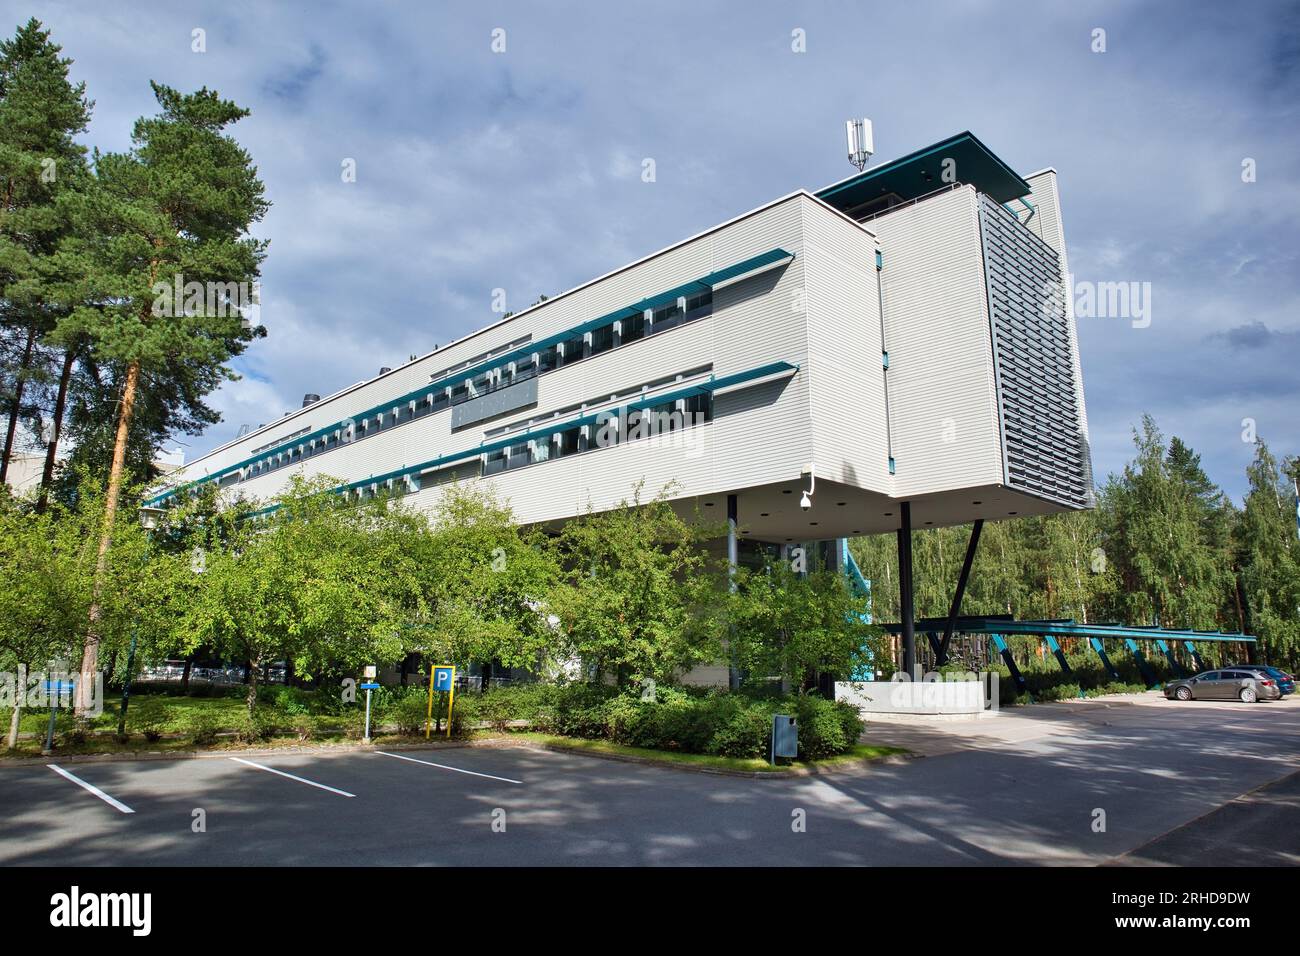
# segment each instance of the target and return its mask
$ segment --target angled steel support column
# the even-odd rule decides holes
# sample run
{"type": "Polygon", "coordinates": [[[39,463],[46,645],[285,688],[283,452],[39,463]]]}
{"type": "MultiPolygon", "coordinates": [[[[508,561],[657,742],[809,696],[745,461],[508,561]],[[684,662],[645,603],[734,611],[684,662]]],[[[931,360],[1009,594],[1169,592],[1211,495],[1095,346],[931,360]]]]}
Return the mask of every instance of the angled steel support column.
{"type": "Polygon", "coordinates": [[[1198,672],[1204,672],[1208,669],[1192,641],[1188,640],[1184,642],[1186,650],[1190,653],[1194,664],[1198,672]]]}
{"type": "Polygon", "coordinates": [[[1089,642],[1098,655],[1111,677],[1116,680],[1120,680],[1120,675],[1107,654],[1104,648],[1102,640],[1094,637],[1095,638],[1089,638],[1089,642]]]}
{"type": "Polygon", "coordinates": [[[942,650],[942,644],[937,632],[929,631],[926,634],[930,647],[936,658],[936,667],[940,665],[940,658],[942,650]]]}
{"type": "Polygon", "coordinates": [[[1053,654],[1062,670],[1067,675],[1072,674],[1072,670],[1064,654],[1055,638],[1051,635],[1043,635],[1043,638],[1052,654],[1053,654]]]}
{"type": "Polygon", "coordinates": [[[1027,689],[1026,683],[1002,635],[994,633],[990,635],[1010,673],[1019,693],[1025,693],[1027,689]]]}
{"type": "Polygon", "coordinates": [[[1163,639],[1159,639],[1155,642],[1157,646],[1165,656],[1169,663],[1173,674],[1177,677],[1183,677],[1187,676],[1186,671],[1177,660],[1168,644],[1163,639]]]}
{"type": "Polygon", "coordinates": [[[916,659],[914,608],[914,596],[912,576],[912,534],[910,502],[902,502],[901,507],[902,525],[897,533],[900,593],[900,609],[902,633],[903,668],[910,677],[915,678],[916,659]]]}
{"type": "Polygon", "coordinates": [[[962,601],[984,523],[984,519],[976,519],[973,524],[964,561],[950,609],[941,644],[936,650],[936,663],[940,666],[946,662],[956,620],[959,615],[962,601]]]}
{"type": "MultiPolygon", "coordinates": [[[[727,494],[727,552],[729,588],[733,592],[736,587],[735,577],[738,565],[738,539],[737,535],[738,511],[738,498],[736,494],[727,494]]],[[[729,688],[734,691],[740,687],[740,673],[735,665],[734,656],[732,656],[728,667],[729,688]]]]}
{"type": "Polygon", "coordinates": [[[1137,663],[1141,674],[1148,687],[1154,686],[1157,682],[1154,674],[1140,648],[1134,639],[1130,638],[1126,638],[1124,642],[1137,663]]]}

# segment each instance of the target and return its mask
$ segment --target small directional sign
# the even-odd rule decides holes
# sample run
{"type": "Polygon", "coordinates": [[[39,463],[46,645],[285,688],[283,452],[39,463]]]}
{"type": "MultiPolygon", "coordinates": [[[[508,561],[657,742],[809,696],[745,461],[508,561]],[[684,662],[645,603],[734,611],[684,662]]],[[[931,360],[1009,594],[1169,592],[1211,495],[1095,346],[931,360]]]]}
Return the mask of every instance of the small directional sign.
{"type": "Polygon", "coordinates": [[[454,674],[454,667],[450,666],[438,666],[434,668],[433,679],[433,689],[439,691],[449,691],[453,688],[454,674]]]}
{"type": "Polygon", "coordinates": [[[369,690],[378,689],[382,686],[378,683],[363,683],[358,685],[360,689],[364,689],[369,690]]]}

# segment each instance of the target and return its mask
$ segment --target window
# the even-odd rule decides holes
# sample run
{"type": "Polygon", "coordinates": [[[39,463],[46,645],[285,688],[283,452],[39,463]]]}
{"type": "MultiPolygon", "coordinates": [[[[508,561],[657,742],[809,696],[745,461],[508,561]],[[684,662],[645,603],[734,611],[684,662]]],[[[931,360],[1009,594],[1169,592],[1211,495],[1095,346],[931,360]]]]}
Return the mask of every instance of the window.
{"type": "Polygon", "coordinates": [[[490,452],[488,452],[483,466],[483,475],[488,476],[505,470],[507,466],[506,455],[506,449],[497,449],[490,452]]]}
{"type": "Polygon", "coordinates": [[[553,345],[541,350],[538,354],[538,360],[537,373],[539,374],[550,371],[558,367],[558,351],[556,346],[553,345]]]}
{"type": "Polygon", "coordinates": [[[643,338],[646,333],[646,324],[643,312],[639,312],[634,315],[621,319],[621,342],[625,344],[643,338]]]}
{"type": "Polygon", "coordinates": [[[684,314],[679,307],[677,301],[672,304],[655,309],[653,318],[652,331],[657,333],[674,328],[682,323],[684,314]]]}
{"type": "Polygon", "coordinates": [[[613,324],[597,328],[591,332],[591,337],[590,354],[593,355],[599,354],[612,348],[614,344],[613,324]]]}
{"type": "Polygon", "coordinates": [[[713,421],[713,398],[711,393],[692,395],[685,400],[685,422],[686,426],[713,421]]]}
{"type": "Polygon", "coordinates": [[[580,450],[581,442],[580,443],[581,432],[581,428],[572,428],[559,433],[559,440],[557,450],[558,455],[562,457],[575,454],[580,450]]]}
{"type": "Polygon", "coordinates": [[[584,339],[580,336],[575,338],[567,340],[563,343],[563,356],[560,362],[560,366],[565,366],[584,359],[584,339]]]}
{"type": "Polygon", "coordinates": [[[532,460],[530,442],[525,441],[517,444],[511,445],[508,450],[509,452],[507,468],[513,469],[525,466],[531,463],[532,460]]]}
{"type": "Polygon", "coordinates": [[[690,321],[712,314],[712,290],[694,296],[687,299],[687,310],[683,321],[690,321]]]}

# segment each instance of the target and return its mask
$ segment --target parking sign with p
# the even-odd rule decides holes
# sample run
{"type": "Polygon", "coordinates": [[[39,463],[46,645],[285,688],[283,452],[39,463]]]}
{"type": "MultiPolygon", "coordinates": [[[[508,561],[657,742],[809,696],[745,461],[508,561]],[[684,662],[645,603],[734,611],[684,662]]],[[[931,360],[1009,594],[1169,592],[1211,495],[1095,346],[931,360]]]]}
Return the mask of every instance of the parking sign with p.
{"type": "Polygon", "coordinates": [[[434,666],[430,673],[428,704],[425,733],[426,739],[429,737],[432,720],[433,695],[435,691],[449,692],[448,705],[448,717],[447,736],[450,737],[452,707],[454,703],[455,675],[455,667],[451,665],[434,666]]]}

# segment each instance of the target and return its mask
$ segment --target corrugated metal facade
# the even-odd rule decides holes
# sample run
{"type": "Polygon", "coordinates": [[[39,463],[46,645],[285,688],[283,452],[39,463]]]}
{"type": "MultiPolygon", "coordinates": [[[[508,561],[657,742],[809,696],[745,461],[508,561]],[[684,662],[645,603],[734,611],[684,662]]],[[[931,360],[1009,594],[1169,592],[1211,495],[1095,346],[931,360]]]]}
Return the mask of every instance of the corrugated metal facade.
{"type": "Polygon", "coordinates": [[[1074,507],[1086,506],[1089,492],[1086,456],[1079,421],[1070,326],[1066,319],[1059,260],[1054,249],[1020,223],[1015,215],[986,196],[980,196],[980,221],[1002,429],[1008,485],[1074,507]]]}
{"type": "Polygon", "coordinates": [[[1028,227],[968,184],[935,193],[858,224],[806,192],[796,193],[539,305],[365,383],[358,384],[212,452],[169,477],[174,485],[204,479],[248,461],[257,451],[312,435],[388,403],[403,414],[361,439],[338,443],[275,470],[234,475],[229,491],[269,503],[295,474],[324,475],[350,486],[408,468],[414,479],[410,502],[436,508],[439,482],[478,473],[477,446],[560,419],[687,384],[786,363],[797,368],[713,396],[711,421],[688,428],[671,440],[649,439],[538,460],[488,475],[522,522],[546,522],[619,505],[640,485],[647,496],[666,488],[679,500],[745,492],[741,520],[768,519],[756,532],[781,542],[878,531],[897,525],[892,500],[911,500],[927,524],[1078,508],[1090,499],[1086,429],[1074,326],[1068,311],[1044,309],[1044,289],[1061,282],[1065,259],[1054,173],[1033,176],[1035,214],[1028,227]],[[763,270],[737,281],[713,280],[711,309],[680,325],[594,353],[493,393],[496,399],[414,412],[405,396],[490,353],[503,354],[614,314],[640,316],[630,307],[751,260],[763,270]],[[797,494],[808,465],[835,489],[829,513],[801,514],[797,494]],[[436,471],[415,467],[446,457],[436,471]]]}

